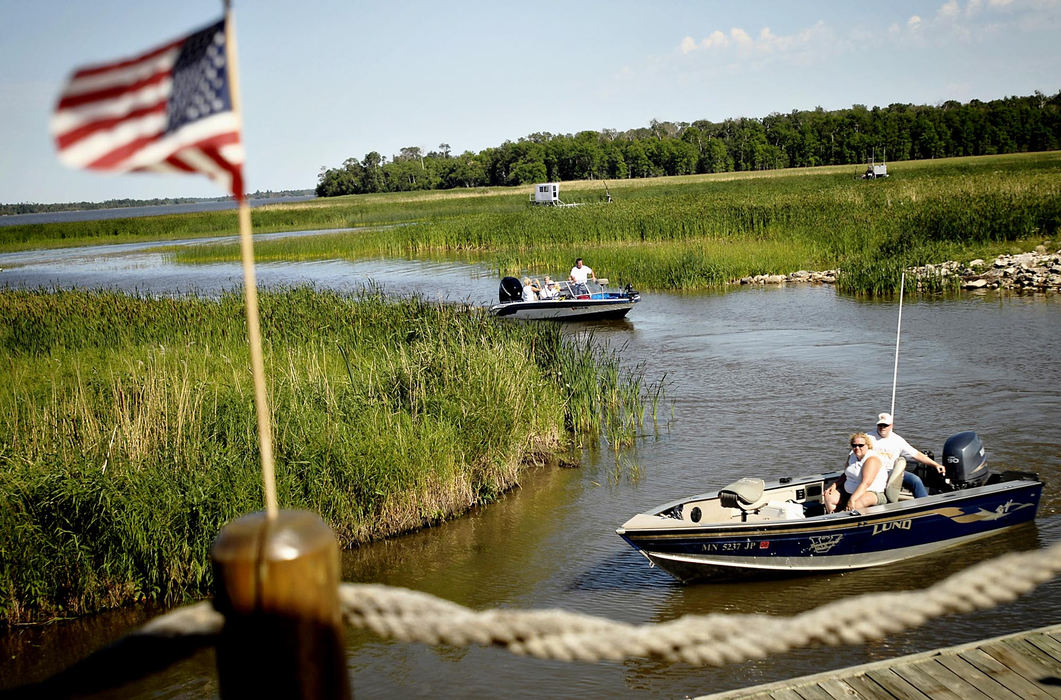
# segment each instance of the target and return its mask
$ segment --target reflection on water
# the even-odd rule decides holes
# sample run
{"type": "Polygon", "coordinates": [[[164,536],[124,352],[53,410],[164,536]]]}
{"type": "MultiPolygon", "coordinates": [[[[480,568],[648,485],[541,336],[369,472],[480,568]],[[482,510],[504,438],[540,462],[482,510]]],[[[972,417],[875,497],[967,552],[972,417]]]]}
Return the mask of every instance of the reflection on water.
{"type": "MultiPolygon", "coordinates": [[[[948,435],[971,428],[981,433],[991,465],[1039,472],[1047,482],[1037,523],[972,545],[877,569],[752,583],[682,586],[648,563],[613,532],[629,516],[664,502],[717,487],[743,476],[776,477],[837,469],[845,457],[848,433],[869,428],[878,412],[891,409],[897,307],[894,301],[863,301],[839,296],[829,287],[794,287],[680,295],[648,294],[625,321],[568,327],[583,341],[610,345],[628,366],[644,365],[650,382],[665,378],[669,403],[658,426],[647,426],[645,438],[618,458],[639,467],[639,476],[617,471],[613,452],[586,452],[581,469],[541,468],[528,472],[520,488],[490,506],[438,527],[343,554],[344,579],[418,589],[473,608],[559,608],[639,624],[670,620],[686,614],[733,613],[799,614],[829,600],[880,590],[917,590],[1002,552],[1036,548],[1061,539],[1061,457],[1056,448],[1057,425],[1061,424],[1061,296],[970,295],[948,300],[906,300],[895,403],[896,430],[918,448],[939,454],[948,435]]],[[[950,615],[879,642],[838,649],[806,649],[716,669],[644,661],[570,664],[517,657],[493,648],[455,649],[385,641],[365,632],[348,633],[348,664],[358,697],[464,697],[500,693],[530,697],[682,697],[789,677],[1061,622],[1061,585],[1055,579],[1023,598],[989,611],[950,615]]],[[[259,266],[259,278],[268,283],[312,282],[318,286],[352,290],[370,280],[392,291],[486,304],[493,302],[497,279],[487,270],[455,264],[325,261],[259,266]]],[[[136,278],[159,294],[194,288],[211,292],[239,278],[237,266],[184,267],[139,253],[127,255],[140,269],[114,258],[86,284],[127,286],[136,278]]],[[[177,666],[149,692],[175,694],[174,688],[191,688],[205,670],[191,663],[177,666]]],[[[77,272],[67,269],[64,284],[77,284],[77,272]]],[[[39,266],[23,283],[47,276],[39,266]]],[[[11,664],[0,659],[0,677],[6,677],[11,664]]],[[[212,686],[188,692],[209,697],[212,686]]]]}

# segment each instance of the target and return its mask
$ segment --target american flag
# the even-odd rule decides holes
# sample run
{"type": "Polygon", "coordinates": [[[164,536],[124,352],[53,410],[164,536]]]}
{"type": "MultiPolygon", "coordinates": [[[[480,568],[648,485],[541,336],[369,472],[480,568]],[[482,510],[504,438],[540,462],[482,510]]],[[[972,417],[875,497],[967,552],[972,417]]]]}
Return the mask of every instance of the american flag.
{"type": "Polygon", "coordinates": [[[217,23],[133,58],[75,69],[60,97],[50,125],[62,161],[71,167],[116,172],[138,171],[205,173],[238,199],[243,199],[242,165],[244,158],[238,113],[233,109],[226,54],[225,19],[217,23]]]}

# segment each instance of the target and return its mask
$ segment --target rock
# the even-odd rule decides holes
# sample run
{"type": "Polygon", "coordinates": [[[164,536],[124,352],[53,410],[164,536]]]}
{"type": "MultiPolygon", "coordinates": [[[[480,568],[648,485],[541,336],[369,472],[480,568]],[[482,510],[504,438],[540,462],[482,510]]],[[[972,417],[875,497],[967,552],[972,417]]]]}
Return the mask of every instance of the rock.
{"type": "MultiPolygon", "coordinates": [[[[952,260],[940,263],[933,263],[907,270],[907,274],[915,280],[917,288],[933,287],[922,283],[927,280],[946,280],[956,275],[961,278],[960,286],[965,289],[1009,289],[1018,292],[1061,291],[1061,251],[1051,254],[1022,253],[1017,255],[1000,255],[988,266],[983,259],[972,260],[966,265],[952,260]]],[[[838,270],[816,271],[799,270],[786,275],[762,275],[740,278],[739,284],[763,284],[778,285],[790,283],[836,284],[838,270]]]]}

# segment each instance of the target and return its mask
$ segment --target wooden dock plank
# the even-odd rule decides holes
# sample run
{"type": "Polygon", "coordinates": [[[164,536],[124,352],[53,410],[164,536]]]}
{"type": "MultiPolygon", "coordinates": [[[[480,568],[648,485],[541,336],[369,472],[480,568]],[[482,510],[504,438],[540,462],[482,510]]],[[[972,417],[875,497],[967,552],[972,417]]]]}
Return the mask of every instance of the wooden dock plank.
{"type": "Polygon", "coordinates": [[[987,697],[935,661],[926,661],[897,665],[893,670],[921,692],[934,700],[970,700],[982,698],[987,700],[987,697]]]}
{"type": "Polygon", "coordinates": [[[852,700],[859,697],[858,693],[846,682],[838,678],[826,678],[818,681],[817,685],[823,689],[827,694],[835,700],[852,700]]]}
{"type": "Polygon", "coordinates": [[[718,700],[752,697],[777,700],[799,697],[803,700],[853,700],[857,699],[920,700],[1010,700],[1061,699],[1061,624],[1049,627],[863,665],[702,697],[718,700]]]}
{"type": "Polygon", "coordinates": [[[1029,634],[1026,638],[1027,641],[1038,647],[1051,656],[1056,661],[1061,663],[1061,640],[1042,632],[1029,634]]]}
{"type": "Polygon", "coordinates": [[[807,683],[802,685],[793,686],[793,690],[797,693],[802,700],[833,700],[832,696],[823,689],[816,683],[807,683]]]}
{"type": "Polygon", "coordinates": [[[1051,654],[1045,651],[1029,639],[1016,639],[1011,643],[1014,649],[1024,657],[1033,660],[1043,667],[1048,677],[1057,678],[1061,673],[1061,662],[1051,654]]]}
{"type": "Polygon", "coordinates": [[[997,660],[1012,670],[1037,685],[1045,697],[1061,699],[1061,687],[1051,687],[1038,683],[1042,679],[1053,676],[1052,671],[1038,662],[1037,659],[1031,658],[1023,654],[1023,650],[1011,641],[999,641],[985,644],[981,647],[984,652],[997,660]]]}
{"type": "Polygon", "coordinates": [[[942,654],[937,658],[938,663],[947,668],[957,676],[964,679],[969,683],[980,689],[993,700],[1022,700],[1021,696],[1013,692],[1000,683],[994,678],[986,674],[957,654],[953,655],[942,654]]]}
{"type": "Polygon", "coordinates": [[[1051,697],[1033,682],[1004,665],[981,649],[971,649],[959,655],[964,659],[1022,698],[1045,699],[1051,697]]]}
{"type": "Polygon", "coordinates": [[[858,694],[858,697],[870,699],[881,698],[890,698],[894,697],[882,687],[867,676],[863,674],[843,678],[858,694]]]}
{"type": "Polygon", "coordinates": [[[899,700],[927,700],[929,696],[921,692],[913,685],[900,676],[891,668],[869,670],[866,675],[881,686],[899,700]]]}

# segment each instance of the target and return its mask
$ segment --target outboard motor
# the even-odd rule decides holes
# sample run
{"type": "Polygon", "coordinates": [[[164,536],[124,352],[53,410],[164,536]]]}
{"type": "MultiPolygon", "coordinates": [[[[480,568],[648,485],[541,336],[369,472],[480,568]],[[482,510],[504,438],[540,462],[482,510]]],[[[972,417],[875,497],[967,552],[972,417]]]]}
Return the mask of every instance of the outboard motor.
{"type": "Polygon", "coordinates": [[[973,431],[965,431],[954,435],[946,440],[943,450],[943,462],[946,472],[946,477],[955,488],[964,488],[982,485],[989,475],[986,463],[985,450],[977,433],[973,431]]]}
{"type": "Polygon", "coordinates": [[[503,277],[500,283],[499,290],[499,303],[508,303],[522,300],[522,294],[523,286],[520,280],[514,277],[503,277]]]}

